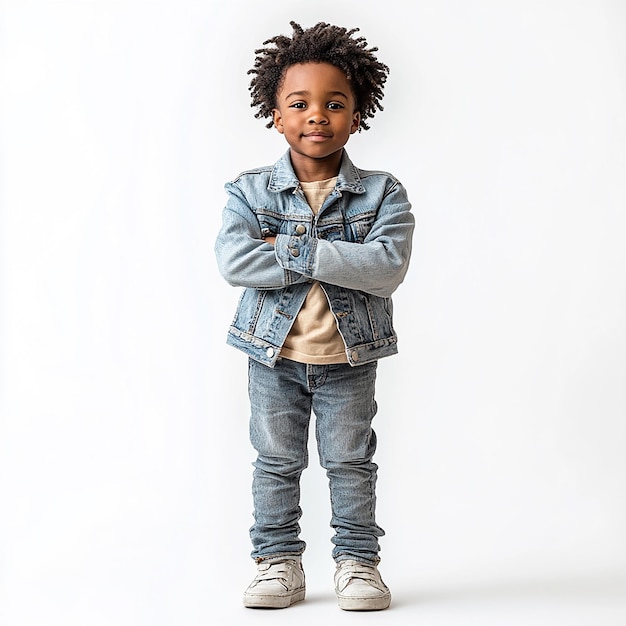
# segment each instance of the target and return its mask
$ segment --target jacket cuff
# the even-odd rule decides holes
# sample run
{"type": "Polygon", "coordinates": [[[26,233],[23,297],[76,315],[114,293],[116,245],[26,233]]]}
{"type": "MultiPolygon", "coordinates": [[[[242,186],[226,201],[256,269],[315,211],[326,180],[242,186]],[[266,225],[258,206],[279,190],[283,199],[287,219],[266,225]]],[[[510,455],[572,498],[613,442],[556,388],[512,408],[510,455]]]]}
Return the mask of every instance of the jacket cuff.
{"type": "Polygon", "coordinates": [[[287,271],[292,271],[308,277],[312,277],[313,262],[317,243],[317,239],[309,237],[307,234],[299,235],[295,235],[277,234],[275,242],[275,254],[278,262],[283,269],[287,271]]]}

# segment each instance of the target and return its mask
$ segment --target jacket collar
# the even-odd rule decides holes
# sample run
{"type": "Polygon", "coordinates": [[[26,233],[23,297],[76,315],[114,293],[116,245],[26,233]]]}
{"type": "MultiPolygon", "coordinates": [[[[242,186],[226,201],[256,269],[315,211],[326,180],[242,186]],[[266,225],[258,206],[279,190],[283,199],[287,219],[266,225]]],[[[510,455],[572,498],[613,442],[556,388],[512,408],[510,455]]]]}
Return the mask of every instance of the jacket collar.
{"type": "MultiPolygon", "coordinates": [[[[298,188],[300,183],[296,176],[291,163],[290,152],[288,149],[284,155],[276,162],[272,169],[268,185],[268,190],[274,192],[278,192],[293,188],[298,188]]],[[[344,149],[336,186],[335,190],[340,192],[345,191],[355,193],[363,193],[366,191],[356,168],[352,163],[344,149]]]]}

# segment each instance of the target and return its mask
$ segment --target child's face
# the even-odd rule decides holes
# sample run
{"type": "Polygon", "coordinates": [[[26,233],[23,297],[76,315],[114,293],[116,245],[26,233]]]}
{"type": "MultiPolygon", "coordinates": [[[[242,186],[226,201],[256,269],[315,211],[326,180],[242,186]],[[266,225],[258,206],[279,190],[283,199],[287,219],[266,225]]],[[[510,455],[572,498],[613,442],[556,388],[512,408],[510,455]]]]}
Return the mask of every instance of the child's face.
{"type": "Polygon", "coordinates": [[[348,140],[350,135],[358,129],[360,121],[360,113],[355,110],[355,99],[349,82],[345,74],[339,68],[327,63],[309,63],[291,65],[285,72],[284,79],[276,97],[277,106],[273,114],[273,121],[278,131],[284,135],[291,148],[292,156],[301,161],[315,161],[338,155],[348,140]]]}

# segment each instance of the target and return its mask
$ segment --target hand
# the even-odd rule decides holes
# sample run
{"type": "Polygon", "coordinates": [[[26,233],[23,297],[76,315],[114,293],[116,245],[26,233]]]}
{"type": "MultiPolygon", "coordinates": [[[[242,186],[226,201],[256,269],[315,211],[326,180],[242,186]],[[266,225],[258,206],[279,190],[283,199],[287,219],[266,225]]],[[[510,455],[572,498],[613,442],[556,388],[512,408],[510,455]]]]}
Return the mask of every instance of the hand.
{"type": "Polygon", "coordinates": [[[271,236],[264,237],[264,241],[272,245],[276,244],[275,243],[276,237],[275,235],[271,235],[271,236]]]}

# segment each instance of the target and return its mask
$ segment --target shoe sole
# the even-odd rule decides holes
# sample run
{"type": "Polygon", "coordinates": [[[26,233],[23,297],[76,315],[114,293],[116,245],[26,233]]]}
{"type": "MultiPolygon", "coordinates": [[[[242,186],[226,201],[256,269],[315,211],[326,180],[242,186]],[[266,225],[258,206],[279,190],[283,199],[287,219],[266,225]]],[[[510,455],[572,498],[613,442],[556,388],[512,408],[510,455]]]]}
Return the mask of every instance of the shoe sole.
{"type": "Polygon", "coordinates": [[[297,602],[301,601],[305,599],[305,589],[301,589],[291,594],[282,596],[268,595],[244,595],[243,603],[245,608],[286,608],[297,602]]]}
{"type": "Polygon", "coordinates": [[[339,609],[350,611],[373,611],[386,609],[390,606],[391,600],[390,594],[374,598],[369,597],[363,598],[345,597],[338,594],[337,595],[339,609]]]}

